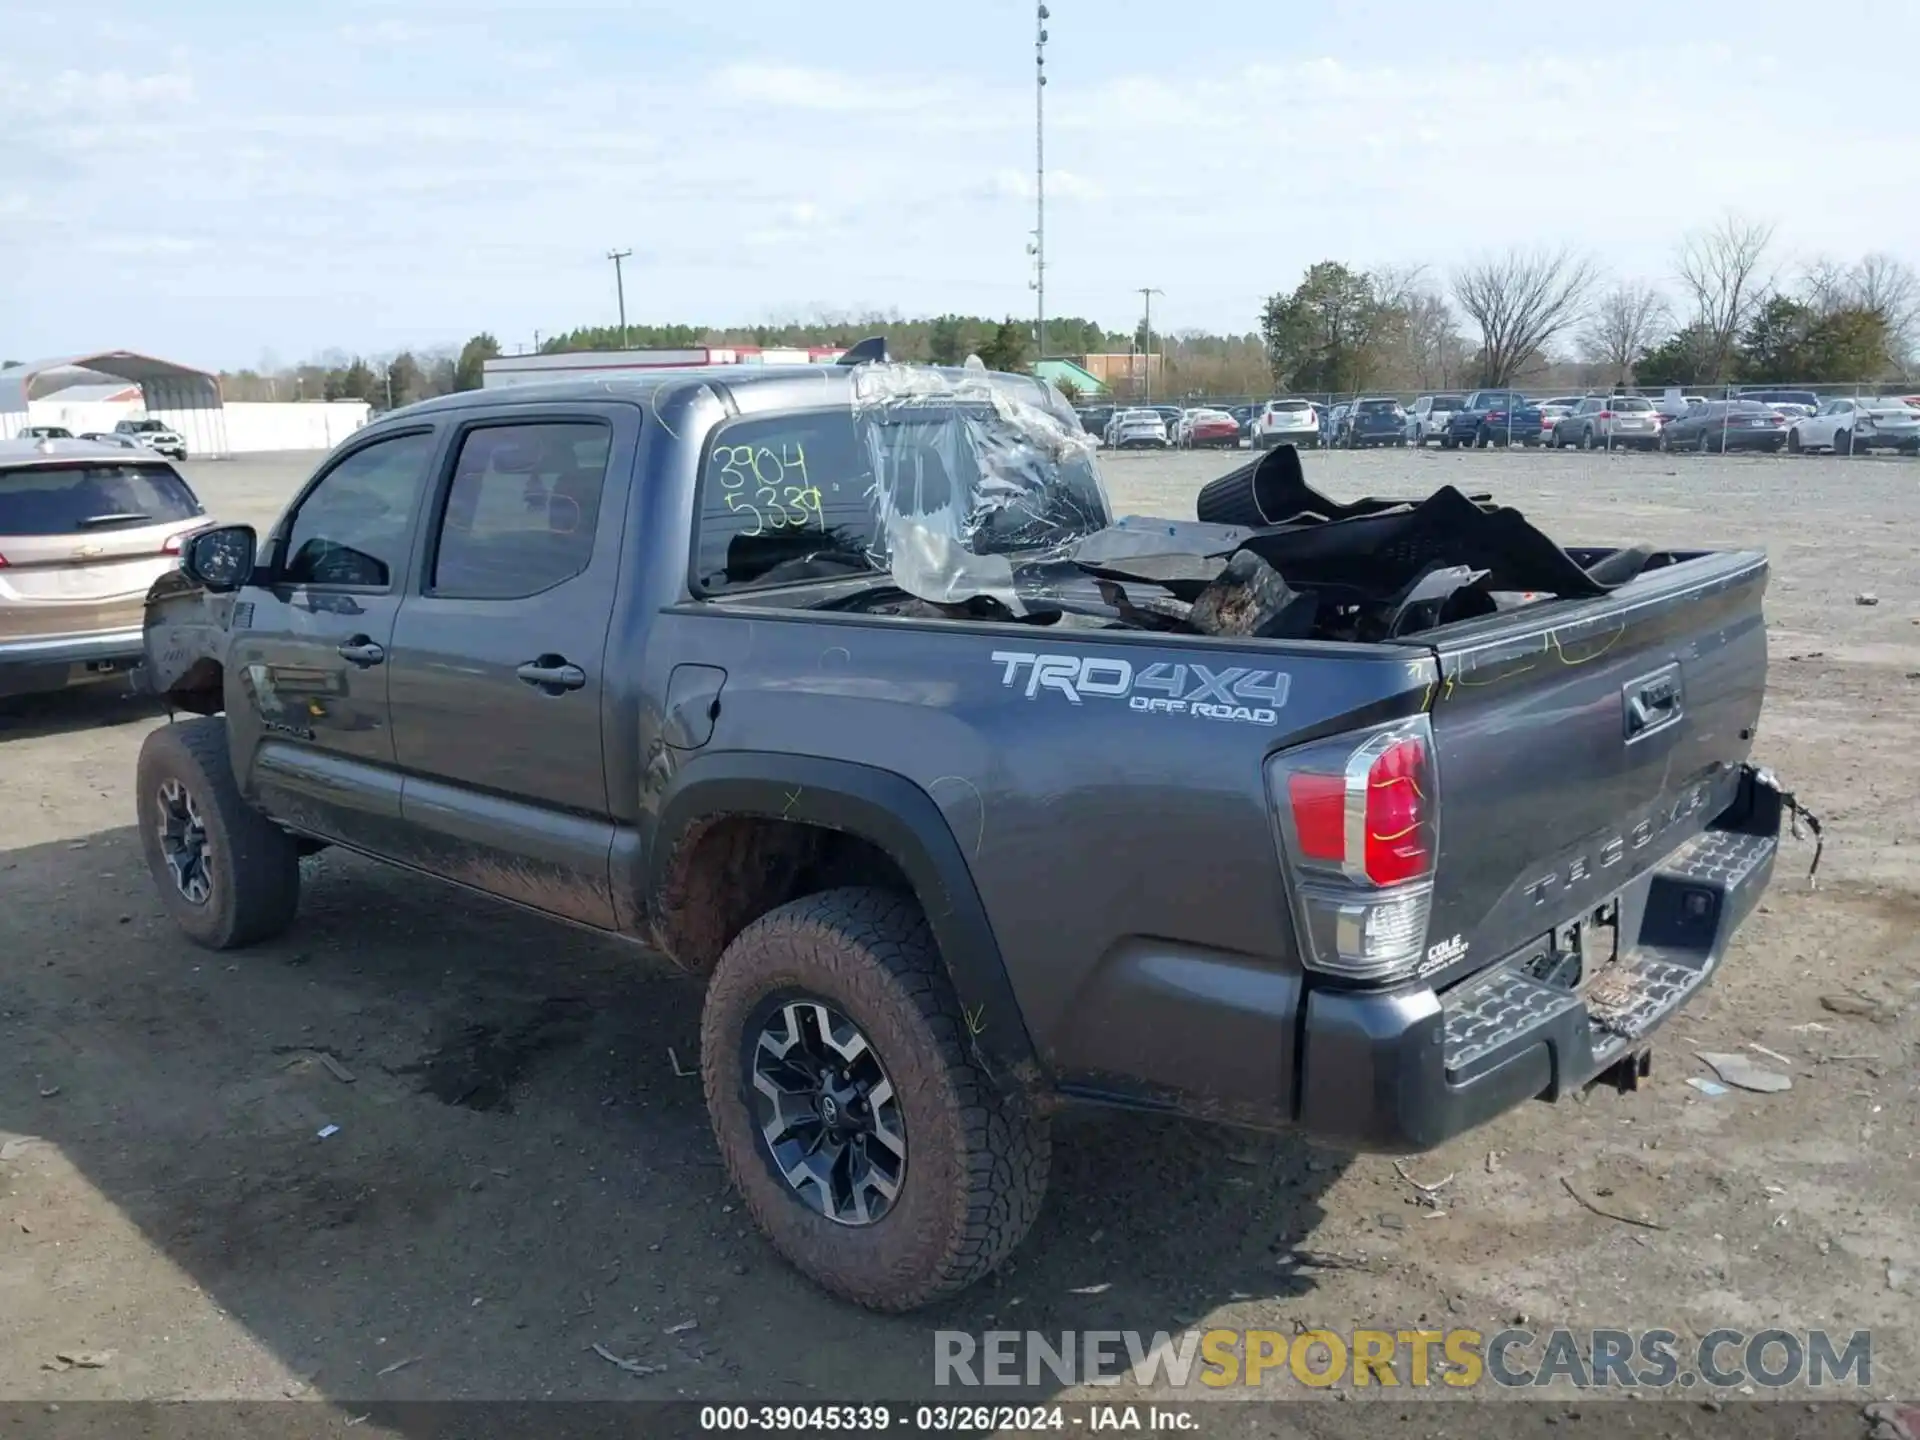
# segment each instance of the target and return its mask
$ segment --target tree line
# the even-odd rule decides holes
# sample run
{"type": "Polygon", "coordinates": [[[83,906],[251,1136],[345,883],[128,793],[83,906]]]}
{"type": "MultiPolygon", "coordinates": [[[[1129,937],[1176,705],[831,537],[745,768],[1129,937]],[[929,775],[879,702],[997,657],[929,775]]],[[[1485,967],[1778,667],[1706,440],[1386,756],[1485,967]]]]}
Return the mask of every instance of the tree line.
{"type": "Polygon", "coordinates": [[[1823,258],[1794,268],[1775,255],[1773,226],[1731,216],[1682,240],[1665,283],[1607,277],[1591,259],[1575,252],[1514,249],[1467,264],[1441,279],[1423,268],[1366,270],[1330,260],[1310,266],[1294,290],[1269,296],[1262,311],[1261,333],[1271,378],[1278,388],[1332,393],[1546,383],[1714,386],[1735,382],[1871,383],[1912,378],[1920,345],[1920,279],[1906,263],[1879,253],[1848,263],[1823,258]]]}
{"type": "MultiPolygon", "coordinates": [[[[1144,320],[1126,332],[1078,316],[1048,319],[1049,356],[1145,353],[1156,357],[1151,386],[1158,396],[1427,390],[1478,385],[1717,385],[1735,382],[1865,383],[1913,379],[1920,368],[1920,279],[1909,264],[1885,255],[1794,264],[1776,254],[1773,226],[1732,215],[1683,239],[1660,280],[1609,277],[1592,259],[1571,250],[1506,250],[1441,274],[1428,266],[1362,267],[1332,258],[1310,265],[1294,288],[1267,296],[1254,329],[1240,335],[1186,329],[1148,334],[1144,320]]],[[[844,345],[884,333],[896,359],[956,365],[975,354],[993,370],[1026,371],[1038,353],[1031,319],[956,314],[909,319],[895,312],[845,312],[726,328],[673,323],[583,327],[539,337],[519,353],[746,346],[773,348],[844,345]]],[[[379,410],[481,385],[484,361],[506,353],[496,336],[482,331],[458,347],[377,357],[332,354],[295,367],[263,366],[221,375],[230,400],[359,399],[379,410]]],[[[1124,376],[1110,383],[1119,398],[1131,398],[1141,381],[1124,376]]]]}

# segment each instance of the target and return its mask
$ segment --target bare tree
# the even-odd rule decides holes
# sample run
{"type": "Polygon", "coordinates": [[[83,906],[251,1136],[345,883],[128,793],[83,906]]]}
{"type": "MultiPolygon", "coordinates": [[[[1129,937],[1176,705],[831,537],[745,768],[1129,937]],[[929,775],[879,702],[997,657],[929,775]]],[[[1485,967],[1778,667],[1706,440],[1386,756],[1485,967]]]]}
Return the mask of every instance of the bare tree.
{"type": "Polygon", "coordinates": [[[1382,382],[1401,389],[1440,390],[1463,382],[1470,357],[1455,314],[1423,265],[1380,267],[1370,272],[1384,315],[1381,342],[1386,373],[1382,382]]]}
{"type": "Polygon", "coordinates": [[[1880,316],[1886,322],[1891,355],[1903,368],[1911,365],[1920,346],[1920,278],[1906,262],[1884,253],[1870,253],[1853,269],[1853,290],[1856,303],[1880,316]]]}
{"type": "Polygon", "coordinates": [[[1618,284],[1601,297],[1580,336],[1582,357],[1609,370],[1611,383],[1624,383],[1630,379],[1634,364],[1671,326],[1671,312],[1667,300],[1658,290],[1642,281],[1618,284]]]}
{"type": "Polygon", "coordinates": [[[1692,233],[1682,242],[1677,259],[1677,273],[1693,304],[1692,326],[1703,352],[1701,358],[1714,379],[1725,378],[1739,334],[1767,298],[1773,287],[1771,276],[1762,272],[1775,227],[1728,213],[1713,229],[1692,233]]]}
{"type": "Polygon", "coordinates": [[[1554,338],[1580,319],[1596,276],[1592,262],[1562,249],[1553,253],[1515,250],[1477,263],[1454,274],[1453,297],[1481,334],[1480,371],[1483,384],[1503,387],[1554,338]]]}

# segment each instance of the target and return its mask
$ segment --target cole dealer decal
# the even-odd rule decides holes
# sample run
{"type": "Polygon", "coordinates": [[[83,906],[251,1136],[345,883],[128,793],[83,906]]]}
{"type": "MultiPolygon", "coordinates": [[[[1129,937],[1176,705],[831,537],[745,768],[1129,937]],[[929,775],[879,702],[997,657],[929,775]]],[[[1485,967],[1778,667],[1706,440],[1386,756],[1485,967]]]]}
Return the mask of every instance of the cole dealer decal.
{"type": "Polygon", "coordinates": [[[1234,666],[1216,670],[1200,664],[1157,662],[1137,672],[1128,660],[1068,654],[995,651],[990,659],[1002,668],[1003,687],[1020,686],[1029,700],[1050,692],[1077,706],[1088,699],[1124,699],[1133,711],[1270,726],[1277,724],[1290,687],[1288,673],[1234,666]]]}

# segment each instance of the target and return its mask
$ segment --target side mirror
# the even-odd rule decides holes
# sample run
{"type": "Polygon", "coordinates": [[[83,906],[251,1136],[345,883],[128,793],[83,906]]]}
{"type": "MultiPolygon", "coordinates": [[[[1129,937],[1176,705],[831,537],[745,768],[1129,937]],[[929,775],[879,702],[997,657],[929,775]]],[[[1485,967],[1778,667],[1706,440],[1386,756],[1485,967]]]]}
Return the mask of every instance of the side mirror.
{"type": "Polygon", "coordinates": [[[257,538],[254,528],[247,525],[227,525],[200,532],[189,539],[183,548],[181,568],[186,575],[210,591],[221,592],[239,589],[251,576],[255,565],[257,538]]]}

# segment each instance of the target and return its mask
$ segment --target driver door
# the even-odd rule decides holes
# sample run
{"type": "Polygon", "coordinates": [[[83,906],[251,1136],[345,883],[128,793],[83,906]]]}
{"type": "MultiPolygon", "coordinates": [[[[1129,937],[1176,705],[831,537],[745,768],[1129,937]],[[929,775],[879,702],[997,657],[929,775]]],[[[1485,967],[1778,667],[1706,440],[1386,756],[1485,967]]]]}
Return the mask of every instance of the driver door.
{"type": "Polygon", "coordinates": [[[277,528],[267,555],[265,583],[240,592],[226,674],[226,697],[235,775],[245,793],[300,830],[381,855],[403,854],[399,778],[389,720],[387,652],[407,575],[416,526],[439,436],[432,426],[378,436],[332,457],[277,528]]]}

